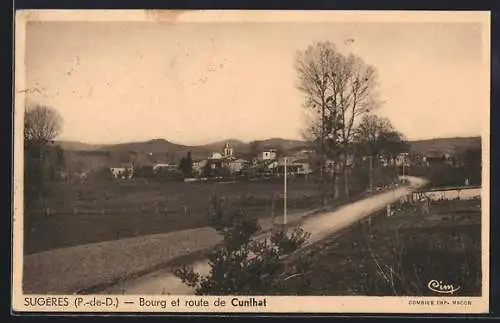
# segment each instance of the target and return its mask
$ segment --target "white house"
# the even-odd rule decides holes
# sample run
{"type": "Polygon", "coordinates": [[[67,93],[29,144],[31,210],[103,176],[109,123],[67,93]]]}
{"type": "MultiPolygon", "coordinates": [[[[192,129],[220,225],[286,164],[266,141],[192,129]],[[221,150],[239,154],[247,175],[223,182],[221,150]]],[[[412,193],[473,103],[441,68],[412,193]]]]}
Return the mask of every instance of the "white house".
{"type": "Polygon", "coordinates": [[[297,161],[293,164],[299,166],[297,170],[297,174],[300,175],[304,175],[313,173],[309,162],[305,161],[297,161]]]}
{"type": "Polygon", "coordinates": [[[270,149],[263,151],[259,153],[258,158],[261,160],[271,160],[276,159],[277,155],[276,150],[274,149],[270,149]]]}
{"type": "Polygon", "coordinates": [[[177,167],[177,165],[173,164],[168,164],[158,163],[153,166],[153,169],[154,171],[162,169],[176,169],[177,167]]]}
{"type": "Polygon", "coordinates": [[[279,166],[281,164],[278,161],[274,160],[266,164],[266,168],[271,169],[273,169],[279,166]]]}
{"type": "Polygon", "coordinates": [[[231,173],[235,173],[241,171],[246,163],[247,163],[247,161],[243,159],[235,159],[229,161],[229,168],[231,173]]]}
{"type": "Polygon", "coordinates": [[[223,155],[221,153],[217,152],[212,152],[210,156],[209,155],[208,159],[219,160],[217,159],[222,159],[223,157],[223,155]]]}
{"type": "Polygon", "coordinates": [[[110,170],[114,177],[115,178],[124,178],[124,175],[127,175],[127,179],[129,179],[133,177],[134,171],[133,167],[111,167],[110,170]],[[127,172],[128,170],[128,174],[126,174],[127,172]]]}
{"type": "Polygon", "coordinates": [[[192,162],[192,168],[193,172],[197,173],[197,174],[201,175],[203,172],[204,167],[207,165],[208,161],[209,160],[203,159],[205,160],[197,160],[192,162]]]}
{"type": "Polygon", "coordinates": [[[394,162],[395,162],[396,166],[410,166],[410,162],[409,153],[401,153],[397,155],[394,162]]]}

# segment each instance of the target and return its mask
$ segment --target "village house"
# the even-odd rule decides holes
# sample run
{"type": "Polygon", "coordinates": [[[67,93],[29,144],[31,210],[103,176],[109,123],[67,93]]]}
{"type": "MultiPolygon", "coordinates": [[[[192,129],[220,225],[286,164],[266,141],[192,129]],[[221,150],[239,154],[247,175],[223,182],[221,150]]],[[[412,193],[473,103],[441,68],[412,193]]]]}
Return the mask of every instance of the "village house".
{"type": "Polygon", "coordinates": [[[158,163],[153,166],[153,171],[160,171],[165,170],[170,171],[175,170],[179,167],[177,166],[179,165],[173,164],[158,163]]]}
{"type": "Polygon", "coordinates": [[[378,157],[378,165],[382,167],[391,167],[396,166],[401,167],[404,163],[405,167],[409,167],[411,164],[411,158],[409,157],[409,153],[405,152],[391,157],[392,156],[380,155],[378,157]]]}
{"type": "Polygon", "coordinates": [[[203,171],[208,162],[208,160],[207,159],[203,159],[201,160],[193,160],[192,163],[192,170],[194,174],[199,176],[203,174],[203,171]]]}
{"type": "MultiPolygon", "coordinates": [[[[333,160],[334,159],[327,159],[325,162],[325,168],[327,172],[330,172],[339,171],[343,161],[342,162],[333,160]]],[[[346,166],[349,167],[353,167],[355,164],[355,156],[353,155],[348,155],[345,161],[346,166]]]]}
{"type": "Polygon", "coordinates": [[[264,167],[265,168],[270,169],[274,169],[280,165],[280,161],[276,160],[265,160],[267,161],[263,161],[262,164],[264,167]]]}
{"type": "Polygon", "coordinates": [[[212,171],[222,170],[227,172],[233,174],[240,172],[249,162],[243,159],[237,158],[233,155],[234,151],[230,144],[226,143],[223,149],[222,153],[218,152],[212,152],[207,159],[193,161],[193,171],[199,176],[203,175],[205,167],[209,166],[212,171]]]}
{"type": "Polygon", "coordinates": [[[394,159],[394,164],[397,166],[402,166],[409,167],[411,163],[411,161],[409,157],[409,153],[405,152],[397,155],[394,159]]]}
{"type": "Polygon", "coordinates": [[[277,153],[275,149],[270,149],[263,151],[259,152],[258,157],[259,160],[273,160],[277,158],[277,153]]]}
{"type": "Polygon", "coordinates": [[[299,166],[298,171],[298,175],[307,175],[312,173],[312,169],[310,163],[307,159],[299,159],[294,162],[294,164],[299,166]]]}
{"type": "Polygon", "coordinates": [[[428,167],[435,165],[447,165],[451,166],[453,165],[453,161],[450,154],[446,153],[436,152],[428,152],[423,158],[424,164],[428,167]]]}
{"type": "Polygon", "coordinates": [[[221,153],[217,152],[212,152],[210,156],[207,158],[210,160],[218,160],[223,158],[223,155],[221,153]]]}
{"type": "Polygon", "coordinates": [[[286,160],[287,165],[289,165],[296,161],[298,159],[294,157],[281,157],[277,159],[278,164],[280,165],[284,165],[286,160]]]}
{"type": "Polygon", "coordinates": [[[418,167],[425,166],[426,164],[425,157],[423,154],[415,153],[410,156],[410,162],[412,166],[416,166],[418,167]]]}
{"type": "Polygon", "coordinates": [[[273,163],[269,164],[274,166],[273,169],[277,176],[281,176],[284,174],[285,162],[286,160],[287,175],[307,175],[312,173],[312,169],[308,160],[306,159],[300,159],[293,157],[282,157],[273,163]]]}
{"type": "Polygon", "coordinates": [[[115,179],[119,178],[128,179],[132,178],[134,174],[134,167],[132,166],[126,166],[124,167],[111,167],[110,170],[112,174],[115,179]]]}
{"type": "Polygon", "coordinates": [[[230,173],[239,173],[245,166],[248,162],[246,160],[242,159],[235,159],[229,161],[229,165],[230,173]]]}

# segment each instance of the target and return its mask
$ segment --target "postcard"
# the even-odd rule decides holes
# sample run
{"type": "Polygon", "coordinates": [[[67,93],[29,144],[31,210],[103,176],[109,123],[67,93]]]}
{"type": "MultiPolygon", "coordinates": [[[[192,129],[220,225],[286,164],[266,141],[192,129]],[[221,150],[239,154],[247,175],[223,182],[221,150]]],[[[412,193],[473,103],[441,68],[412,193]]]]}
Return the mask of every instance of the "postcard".
{"type": "Polygon", "coordinates": [[[487,313],[489,309],[489,201],[490,13],[486,11],[314,11],[176,10],[20,10],[15,17],[15,66],[12,271],[12,310],[18,312],[291,313],[487,313]]]}

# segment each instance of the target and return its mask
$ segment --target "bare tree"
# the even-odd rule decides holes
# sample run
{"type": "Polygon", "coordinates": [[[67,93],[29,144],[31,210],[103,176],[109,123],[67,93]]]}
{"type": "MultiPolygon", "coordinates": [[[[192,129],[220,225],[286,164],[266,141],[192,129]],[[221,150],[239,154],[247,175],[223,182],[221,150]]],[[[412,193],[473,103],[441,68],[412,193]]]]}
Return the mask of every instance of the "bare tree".
{"type": "Polygon", "coordinates": [[[30,105],[25,108],[24,125],[24,162],[25,180],[27,185],[25,185],[25,195],[27,206],[32,202],[39,197],[43,189],[44,173],[44,163],[49,146],[60,133],[62,129],[62,118],[54,109],[41,105],[30,105]]]}
{"type": "Polygon", "coordinates": [[[371,114],[366,114],[361,120],[355,131],[355,140],[358,144],[358,150],[366,155],[372,156],[381,152],[383,140],[386,138],[388,133],[395,131],[393,126],[389,119],[371,114]]]}
{"type": "Polygon", "coordinates": [[[355,130],[354,140],[356,148],[356,153],[369,157],[370,167],[370,189],[372,185],[372,170],[374,165],[373,163],[375,160],[375,167],[378,168],[377,166],[380,156],[385,157],[388,161],[397,154],[408,150],[408,146],[402,134],[396,131],[389,119],[372,114],[368,114],[363,116],[359,124],[355,130]]]}
{"type": "Polygon", "coordinates": [[[355,131],[355,141],[358,147],[358,151],[366,155],[375,156],[383,156],[389,159],[402,152],[408,152],[409,148],[410,148],[403,134],[397,131],[389,119],[374,115],[369,114],[364,116],[355,131]]]}
{"type": "Polygon", "coordinates": [[[52,142],[60,133],[62,129],[62,118],[57,111],[49,107],[41,105],[31,105],[26,107],[24,121],[24,136],[25,142],[44,145],[52,142]]]}
{"type": "Polygon", "coordinates": [[[305,51],[298,51],[295,64],[299,79],[298,87],[305,95],[304,107],[313,111],[316,115],[315,121],[307,132],[314,137],[322,160],[322,171],[324,167],[326,158],[332,159],[339,165],[339,171],[343,174],[344,186],[344,194],[349,197],[348,158],[352,151],[352,145],[357,124],[362,116],[377,107],[376,95],[377,77],[375,69],[364,62],[361,58],[351,54],[346,56],[338,51],[333,43],[327,42],[319,42],[309,46],[305,51]]]}

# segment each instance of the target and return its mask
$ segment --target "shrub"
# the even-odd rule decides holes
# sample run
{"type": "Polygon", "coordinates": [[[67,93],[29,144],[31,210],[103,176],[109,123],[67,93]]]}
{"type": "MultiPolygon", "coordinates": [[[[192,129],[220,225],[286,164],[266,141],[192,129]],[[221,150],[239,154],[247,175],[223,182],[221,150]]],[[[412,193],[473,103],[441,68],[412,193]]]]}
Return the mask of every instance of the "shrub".
{"type": "MultiPolygon", "coordinates": [[[[294,273],[290,274],[285,256],[299,249],[307,240],[310,235],[302,229],[297,227],[290,235],[282,225],[275,225],[271,232],[270,236],[260,239],[251,240],[252,236],[260,230],[256,218],[248,216],[246,212],[240,209],[228,216],[224,212],[223,205],[215,194],[211,202],[211,218],[217,230],[221,232],[224,238],[222,242],[212,251],[207,254],[208,261],[211,268],[209,275],[204,275],[194,272],[193,267],[183,266],[174,269],[174,274],[178,277],[187,285],[194,288],[197,295],[223,295],[227,294],[242,295],[274,294],[285,290],[288,283],[288,278],[292,277],[294,273]]],[[[306,270],[308,263],[303,261],[296,261],[292,270],[306,270]]],[[[298,285],[293,287],[297,290],[303,290],[308,281],[299,281],[298,285]]]]}

